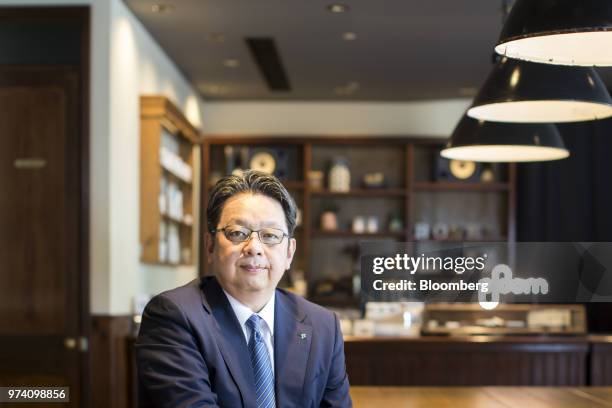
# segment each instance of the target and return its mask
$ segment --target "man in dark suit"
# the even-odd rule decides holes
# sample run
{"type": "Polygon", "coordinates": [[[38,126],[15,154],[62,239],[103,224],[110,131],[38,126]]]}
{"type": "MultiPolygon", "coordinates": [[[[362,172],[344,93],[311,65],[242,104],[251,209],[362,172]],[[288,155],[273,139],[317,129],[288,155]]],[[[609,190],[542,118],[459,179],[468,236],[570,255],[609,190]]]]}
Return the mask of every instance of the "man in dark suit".
{"type": "Polygon", "coordinates": [[[275,177],[260,172],[248,171],[242,176],[228,176],[215,185],[210,194],[207,210],[206,256],[212,275],[154,297],[145,309],[136,348],[142,405],[162,407],[225,407],[229,408],[310,407],[351,407],[348,380],[345,367],[343,341],[337,317],[330,311],[276,287],[283,274],[290,266],[297,243],[292,236],[296,223],[296,206],[290,195],[275,177]]]}

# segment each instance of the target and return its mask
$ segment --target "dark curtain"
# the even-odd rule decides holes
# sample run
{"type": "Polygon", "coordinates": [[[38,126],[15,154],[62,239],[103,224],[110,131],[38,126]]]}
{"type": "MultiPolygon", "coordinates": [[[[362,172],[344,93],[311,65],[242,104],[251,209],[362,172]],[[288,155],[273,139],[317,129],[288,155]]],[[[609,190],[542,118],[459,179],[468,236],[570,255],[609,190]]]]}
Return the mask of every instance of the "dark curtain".
{"type": "MultiPolygon", "coordinates": [[[[612,242],[612,119],[597,121],[558,125],[559,130],[570,153],[570,158],[561,161],[523,164],[518,165],[517,237],[519,241],[612,242]]],[[[592,332],[612,332],[612,303],[592,303],[587,305],[589,329],[592,332]]]]}

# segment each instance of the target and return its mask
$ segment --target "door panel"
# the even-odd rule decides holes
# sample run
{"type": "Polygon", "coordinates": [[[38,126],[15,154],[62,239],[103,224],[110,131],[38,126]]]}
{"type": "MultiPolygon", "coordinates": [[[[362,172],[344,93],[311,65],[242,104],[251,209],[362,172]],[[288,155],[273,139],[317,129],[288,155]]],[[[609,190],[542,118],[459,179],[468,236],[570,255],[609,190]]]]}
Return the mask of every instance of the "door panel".
{"type": "Polygon", "coordinates": [[[79,351],[80,321],[85,310],[81,309],[80,274],[79,228],[81,213],[78,101],[78,71],[70,68],[51,68],[20,67],[16,68],[0,68],[0,385],[42,386],[61,385],[70,386],[71,406],[79,406],[80,364],[87,354],[79,351]]]}

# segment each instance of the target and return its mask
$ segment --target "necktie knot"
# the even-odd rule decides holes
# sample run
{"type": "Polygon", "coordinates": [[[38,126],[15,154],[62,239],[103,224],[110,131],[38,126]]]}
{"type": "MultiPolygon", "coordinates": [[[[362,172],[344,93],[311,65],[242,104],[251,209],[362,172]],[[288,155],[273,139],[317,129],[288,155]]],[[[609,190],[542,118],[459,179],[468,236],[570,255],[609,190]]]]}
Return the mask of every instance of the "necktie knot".
{"type": "Polygon", "coordinates": [[[246,324],[249,329],[255,332],[261,332],[261,323],[262,319],[259,315],[255,314],[254,314],[250,316],[251,317],[247,320],[246,324]]]}

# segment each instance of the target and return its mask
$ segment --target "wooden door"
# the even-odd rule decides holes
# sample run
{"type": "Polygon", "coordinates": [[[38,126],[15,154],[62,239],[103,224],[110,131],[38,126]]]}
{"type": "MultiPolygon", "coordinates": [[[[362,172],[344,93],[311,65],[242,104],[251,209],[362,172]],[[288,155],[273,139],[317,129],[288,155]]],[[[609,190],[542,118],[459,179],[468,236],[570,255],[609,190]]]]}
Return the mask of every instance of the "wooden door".
{"type": "Polygon", "coordinates": [[[81,407],[81,387],[86,366],[87,346],[83,322],[86,312],[83,275],[79,269],[85,253],[81,247],[82,207],[80,136],[79,78],[77,69],[50,67],[1,67],[0,72],[0,386],[47,386],[62,385],[70,387],[70,406],[81,407]]]}

